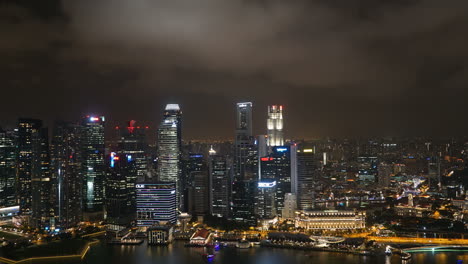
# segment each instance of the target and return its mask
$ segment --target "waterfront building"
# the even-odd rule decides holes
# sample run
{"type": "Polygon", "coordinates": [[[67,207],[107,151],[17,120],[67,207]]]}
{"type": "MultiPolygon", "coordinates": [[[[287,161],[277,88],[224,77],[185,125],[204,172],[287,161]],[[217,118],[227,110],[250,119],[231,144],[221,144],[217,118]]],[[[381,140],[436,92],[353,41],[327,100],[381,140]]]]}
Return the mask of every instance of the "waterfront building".
{"type": "Polygon", "coordinates": [[[136,194],[137,216],[137,226],[150,226],[168,223],[175,224],[177,219],[176,196],[176,183],[162,182],[160,183],[140,183],[136,184],[136,194]]]}
{"type": "Polygon", "coordinates": [[[302,210],[297,212],[295,223],[296,228],[303,228],[306,230],[348,230],[361,229],[365,228],[366,213],[362,211],[352,210],[302,210]]]}
{"type": "Polygon", "coordinates": [[[176,184],[177,188],[177,206],[180,207],[181,191],[182,188],[180,180],[181,174],[180,162],[182,138],[181,131],[182,112],[178,104],[167,104],[164,111],[163,118],[158,130],[158,141],[157,154],[158,158],[157,162],[158,178],[160,182],[172,182],[176,184]]]}
{"type": "Polygon", "coordinates": [[[81,124],[82,136],[81,134],[82,157],[82,176],[83,182],[82,186],[83,192],[82,198],[84,220],[102,220],[104,217],[104,196],[105,164],[104,160],[105,150],[104,132],[105,116],[87,116],[82,119],[81,124]]]}
{"type": "Polygon", "coordinates": [[[166,245],[172,243],[173,239],[173,226],[155,226],[147,228],[148,245],[166,245]]]}
{"type": "Polygon", "coordinates": [[[213,238],[213,235],[209,230],[202,228],[193,233],[193,234],[190,238],[190,244],[194,245],[203,246],[207,245],[211,243],[213,238]]]}
{"type": "Polygon", "coordinates": [[[283,129],[283,107],[281,104],[280,106],[276,105],[271,105],[273,106],[268,106],[268,113],[267,126],[268,136],[267,140],[268,142],[268,146],[272,147],[277,146],[283,146],[284,144],[283,129]]]}
{"type": "Polygon", "coordinates": [[[16,196],[16,159],[17,155],[16,144],[16,138],[15,131],[5,131],[0,128],[0,208],[7,207],[11,207],[17,205],[16,196]]]}
{"type": "Polygon", "coordinates": [[[51,165],[53,178],[57,179],[57,186],[56,191],[57,195],[57,199],[56,203],[57,211],[56,215],[58,223],[57,224],[60,228],[65,229],[75,226],[81,221],[82,217],[82,164],[81,139],[81,127],[76,124],[64,122],[56,122],[54,128],[51,149],[51,165]]]}

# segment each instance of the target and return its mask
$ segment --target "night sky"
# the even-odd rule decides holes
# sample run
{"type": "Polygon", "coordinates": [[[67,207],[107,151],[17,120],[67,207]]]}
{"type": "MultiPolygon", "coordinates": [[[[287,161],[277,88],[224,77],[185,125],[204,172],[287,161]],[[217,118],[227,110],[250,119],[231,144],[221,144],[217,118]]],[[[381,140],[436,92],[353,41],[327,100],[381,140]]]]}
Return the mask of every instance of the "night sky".
{"type": "Polygon", "coordinates": [[[468,93],[468,1],[464,0],[240,0],[69,0],[61,2],[54,0],[0,0],[0,124],[6,127],[14,125],[18,116],[42,118],[51,124],[54,119],[77,120],[82,115],[93,113],[106,115],[111,125],[131,119],[142,120],[154,125],[160,121],[165,103],[180,103],[184,114],[184,138],[233,138],[235,102],[244,101],[254,102],[254,132],[265,133],[267,104],[283,104],[285,108],[285,133],[288,138],[311,138],[325,136],[359,136],[466,135],[468,131],[467,111],[468,93]]]}

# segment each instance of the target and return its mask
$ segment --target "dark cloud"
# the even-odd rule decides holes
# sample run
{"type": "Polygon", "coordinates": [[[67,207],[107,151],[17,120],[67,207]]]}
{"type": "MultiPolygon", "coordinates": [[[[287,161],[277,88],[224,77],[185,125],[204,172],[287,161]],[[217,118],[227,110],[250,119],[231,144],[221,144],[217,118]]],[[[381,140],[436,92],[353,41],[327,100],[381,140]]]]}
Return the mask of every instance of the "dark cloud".
{"type": "Polygon", "coordinates": [[[466,133],[467,125],[459,120],[466,111],[463,106],[468,98],[467,86],[468,38],[465,31],[468,25],[468,5],[467,1],[405,0],[342,0],[326,1],[234,0],[230,1],[208,0],[132,0],[81,0],[63,2],[63,15],[38,16],[29,10],[7,5],[0,12],[0,29],[7,41],[0,41],[2,85],[10,99],[0,105],[0,118],[8,120],[19,115],[36,115],[51,119],[58,117],[70,119],[87,112],[102,112],[115,122],[132,118],[158,122],[163,104],[170,102],[181,102],[184,112],[186,137],[230,137],[233,130],[234,102],[241,100],[254,100],[257,133],[263,133],[266,104],[281,103],[286,105],[287,134],[293,137],[309,137],[331,135],[450,135],[466,133]]]}

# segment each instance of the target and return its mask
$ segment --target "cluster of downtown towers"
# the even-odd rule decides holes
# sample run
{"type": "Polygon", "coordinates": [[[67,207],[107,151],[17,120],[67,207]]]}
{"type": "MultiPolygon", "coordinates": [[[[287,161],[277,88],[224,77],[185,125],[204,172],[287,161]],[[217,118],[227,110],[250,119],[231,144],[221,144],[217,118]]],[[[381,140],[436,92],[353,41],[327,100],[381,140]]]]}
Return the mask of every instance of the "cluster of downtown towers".
{"type": "Polygon", "coordinates": [[[254,225],[258,219],[271,219],[282,214],[286,209],[311,208],[313,201],[313,151],[291,142],[285,144],[283,134],[283,106],[268,106],[267,134],[254,137],[252,130],[252,102],[237,103],[235,140],[223,153],[217,153],[212,147],[207,155],[200,153],[184,153],[182,137],[182,112],[178,104],[168,104],[165,108],[162,120],[157,131],[157,141],[155,151],[148,144],[148,126],[137,126],[136,121],[129,121],[127,126],[114,127],[118,134],[116,143],[105,146],[105,116],[85,116],[78,122],[55,122],[50,141],[48,130],[43,125],[41,120],[20,118],[17,129],[6,131],[0,129],[0,207],[19,206],[19,217],[30,226],[47,229],[63,229],[72,227],[82,221],[105,221],[110,224],[148,226],[164,222],[175,223],[179,214],[184,211],[196,216],[214,215],[254,225]]]}

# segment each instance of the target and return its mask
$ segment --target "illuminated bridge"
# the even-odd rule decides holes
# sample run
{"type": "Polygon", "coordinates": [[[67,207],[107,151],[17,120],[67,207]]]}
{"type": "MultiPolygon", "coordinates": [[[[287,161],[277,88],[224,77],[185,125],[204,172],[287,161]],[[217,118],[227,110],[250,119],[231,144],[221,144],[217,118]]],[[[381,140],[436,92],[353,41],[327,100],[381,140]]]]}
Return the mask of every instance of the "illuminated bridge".
{"type": "Polygon", "coordinates": [[[466,246],[446,245],[439,245],[435,246],[430,246],[414,247],[410,248],[402,249],[402,252],[410,253],[427,252],[439,252],[458,251],[468,251],[468,247],[466,246]]]}

